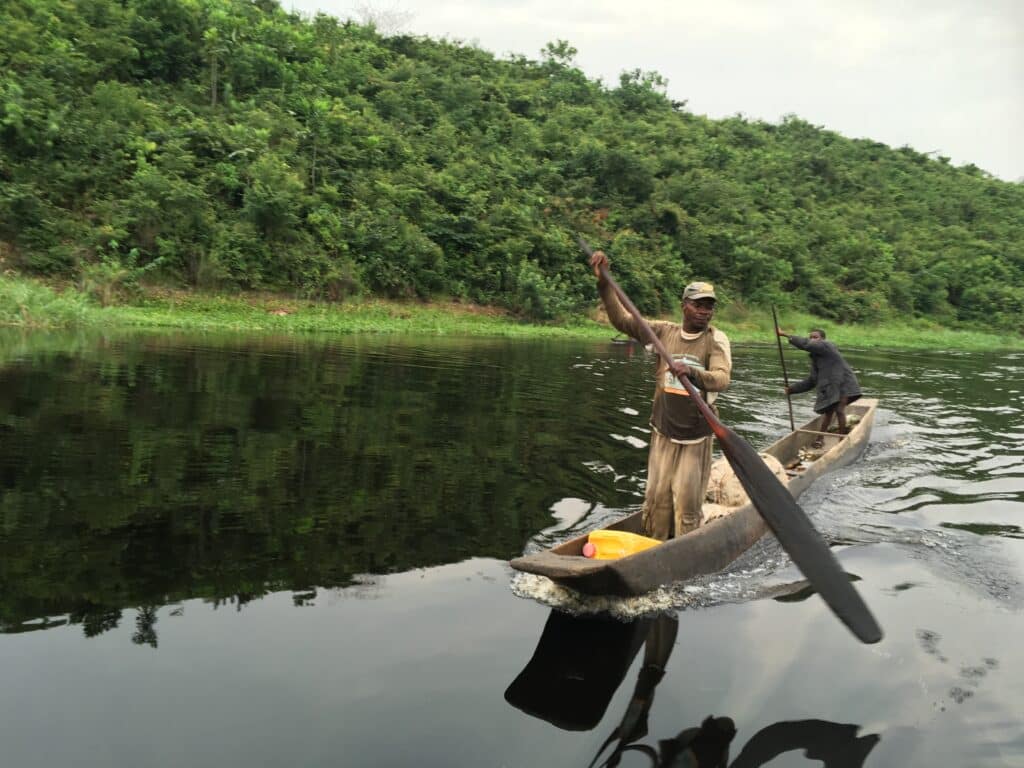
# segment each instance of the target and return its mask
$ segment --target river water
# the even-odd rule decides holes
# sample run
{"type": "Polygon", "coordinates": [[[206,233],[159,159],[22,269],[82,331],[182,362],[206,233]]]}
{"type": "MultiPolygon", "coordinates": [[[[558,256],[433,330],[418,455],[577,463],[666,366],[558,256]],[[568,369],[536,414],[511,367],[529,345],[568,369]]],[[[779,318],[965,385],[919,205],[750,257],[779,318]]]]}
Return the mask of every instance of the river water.
{"type": "MultiPolygon", "coordinates": [[[[652,360],[632,344],[434,338],[246,338],[163,334],[71,337],[2,333],[0,345],[0,767],[77,766],[484,766],[691,765],[769,766],[1022,766],[1024,690],[1024,353],[916,353],[844,349],[867,395],[881,401],[870,443],[861,460],[822,478],[800,500],[886,633],[879,645],[862,646],[811,592],[772,538],[725,572],[630,601],[589,601],[510,570],[507,561],[639,508],[645,471],[652,360]]],[[[789,428],[776,348],[734,346],[734,384],[720,402],[722,420],[754,445],[766,445],[789,428]]],[[[810,394],[793,398],[797,423],[810,418],[810,394]]],[[[788,351],[789,375],[804,375],[806,356],[788,351]]]]}

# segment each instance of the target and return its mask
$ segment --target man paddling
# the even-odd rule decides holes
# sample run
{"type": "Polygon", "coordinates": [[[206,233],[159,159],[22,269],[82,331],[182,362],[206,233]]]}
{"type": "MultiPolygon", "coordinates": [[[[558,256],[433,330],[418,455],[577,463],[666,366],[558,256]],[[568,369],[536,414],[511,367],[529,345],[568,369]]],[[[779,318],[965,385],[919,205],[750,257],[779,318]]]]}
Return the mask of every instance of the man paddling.
{"type": "MultiPolygon", "coordinates": [[[[647,481],[643,509],[643,526],[645,535],[662,540],[682,535],[698,527],[702,521],[702,507],[710,475],[712,448],[712,431],[678,378],[686,375],[708,403],[713,404],[718,394],[729,386],[731,374],[731,350],[728,338],[710,323],[716,303],[715,290],[710,283],[694,282],[684,288],[682,304],[683,322],[650,321],[649,325],[673,359],[659,359],[651,420],[652,434],[649,452],[647,481]]],[[[640,323],[622,305],[601,272],[609,267],[607,255],[595,250],[590,260],[604,306],[612,326],[633,338],[643,339],[640,323]]]]}
{"type": "MultiPolygon", "coordinates": [[[[801,393],[817,387],[817,394],[813,408],[816,413],[823,414],[820,432],[827,432],[835,415],[839,433],[844,434],[848,432],[846,413],[847,405],[859,399],[862,394],[855,374],[834,343],[827,341],[825,331],[820,329],[812,329],[806,338],[785,333],[777,328],[778,335],[787,339],[792,346],[807,351],[811,359],[811,370],[806,378],[785,388],[786,395],[801,393]]],[[[818,448],[824,443],[820,437],[814,443],[818,448]]]]}

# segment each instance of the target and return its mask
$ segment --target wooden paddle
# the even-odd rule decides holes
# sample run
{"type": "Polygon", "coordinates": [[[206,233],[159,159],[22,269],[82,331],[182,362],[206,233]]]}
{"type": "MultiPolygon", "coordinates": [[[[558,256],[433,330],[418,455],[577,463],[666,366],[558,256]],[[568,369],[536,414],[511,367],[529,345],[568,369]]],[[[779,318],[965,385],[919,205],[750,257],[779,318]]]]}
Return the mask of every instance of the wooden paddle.
{"type": "MultiPolygon", "coordinates": [[[[864,643],[877,643],[882,637],[881,629],[825,542],[790,493],[770,470],[754,448],[731,429],[722,424],[687,376],[680,376],[681,381],[718,439],[723,452],[752,502],[789,555],[839,619],[864,643]]],[[[602,265],[601,276],[611,287],[624,307],[633,315],[644,335],[664,361],[670,362],[672,358],[657,335],[608,272],[602,265]]],[[[589,257],[594,253],[581,237],[578,243],[589,257]]]]}
{"type": "Polygon", "coordinates": [[[786,390],[786,395],[789,412],[789,418],[791,426],[791,431],[795,431],[795,425],[792,406],[791,397],[788,390],[789,386],[781,339],[778,333],[780,329],[778,323],[776,312],[774,306],[772,306],[772,312],[776,338],[786,390]]]}

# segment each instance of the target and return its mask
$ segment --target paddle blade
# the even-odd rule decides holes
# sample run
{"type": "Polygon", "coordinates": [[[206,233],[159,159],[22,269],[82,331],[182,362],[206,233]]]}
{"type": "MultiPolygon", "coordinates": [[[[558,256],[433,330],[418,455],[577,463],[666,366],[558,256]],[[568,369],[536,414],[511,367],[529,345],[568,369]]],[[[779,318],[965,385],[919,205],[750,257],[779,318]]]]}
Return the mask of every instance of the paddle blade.
{"type": "Polygon", "coordinates": [[[722,424],[720,433],[716,430],[723,452],[751,500],[788,554],[836,615],[863,643],[877,643],[882,637],[882,630],[823,539],[790,493],[770,470],[752,446],[722,424]]]}

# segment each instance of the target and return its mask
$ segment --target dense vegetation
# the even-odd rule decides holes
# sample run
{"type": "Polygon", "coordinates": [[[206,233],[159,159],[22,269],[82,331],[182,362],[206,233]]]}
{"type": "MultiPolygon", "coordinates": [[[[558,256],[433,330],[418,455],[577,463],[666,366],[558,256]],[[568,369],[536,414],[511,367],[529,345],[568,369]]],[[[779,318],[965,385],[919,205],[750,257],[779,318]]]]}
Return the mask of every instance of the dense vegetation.
{"type": "Polygon", "coordinates": [[[281,290],[336,301],[356,293],[395,297],[446,297],[502,306],[538,320],[559,317],[594,304],[594,289],[573,239],[577,230],[610,249],[620,281],[642,308],[651,313],[673,309],[683,282],[694,275],[716,281],[730,301],[778,305],[843,320],[914,316],[1022,331],[1024,315],[1024,185],[998,181],[974,166],[952,168],[947,159],[840,136],[792,116],[777,124],[696,116],[666,97],[663,78],[652,72],[630,71],[612,88],[584,77],[567,42],[550,43],[538,62],[521,56],[503,60],[458,42],[380,35],[370,26],[288,14],[273,0],[6,0],[0,8],[0,268],[74,281],[107,303],[145,279],[205,287],[281,290]]]}

